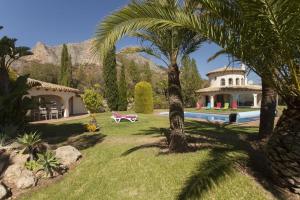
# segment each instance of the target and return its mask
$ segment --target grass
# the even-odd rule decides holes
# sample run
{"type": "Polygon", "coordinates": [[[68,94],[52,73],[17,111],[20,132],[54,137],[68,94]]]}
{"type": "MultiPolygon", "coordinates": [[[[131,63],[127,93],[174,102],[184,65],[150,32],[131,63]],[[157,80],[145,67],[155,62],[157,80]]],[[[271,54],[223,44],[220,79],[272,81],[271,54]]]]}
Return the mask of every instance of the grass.
{"type": "Polygon", "coordinates": [[[100,133],[84,133],[84,125],[89,119],[70,121],[64,123],[35,125],[30,128],[40,130],[43,134],[43,139],[48,141],[51,145],[56,146],[68,144],[75,146],[80,149],[83,154],[83,158],[78,166],[67,174],[58,182],[23,195],[21,199],[31,200],[54,199],[79,199],[128,200],[153,199],[157,200],[184,199],[248,199],[274,199],[272,195],[252,177],[243,172],[244,166],[258,166],[263,162],[255,163],[257,154],[246,141],[241,139],[257,133],[257,127],[241,127],[233,126],[221,127],[205,123],[190,120],[186,120],[186,131],[198,149],[194,152],[182,154],[165,154],[160,142],[162,138],[159,129],[168,127],[168,118],[154,115],[139,115],[139,121],[135,123],[123,122],[116,124],[109,119],[110,113],[97,114],[97,120],[101,126],[100,133]]]}

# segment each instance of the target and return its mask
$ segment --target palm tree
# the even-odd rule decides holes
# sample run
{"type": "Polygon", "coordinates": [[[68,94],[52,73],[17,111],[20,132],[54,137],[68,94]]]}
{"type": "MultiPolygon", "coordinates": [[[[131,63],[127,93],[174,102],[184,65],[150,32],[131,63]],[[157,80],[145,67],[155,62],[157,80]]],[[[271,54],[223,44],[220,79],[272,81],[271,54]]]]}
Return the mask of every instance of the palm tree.
{"type": "MultiPolygon", "coordinates": [[[[168,67],[168,90],[170,131],[171,129],[169,150],[175,152],[184,152],[188,150],[188,146],[184,132],[184,112],[183,103],[180,80],[179,77],[180,72],[179,69],[178,64],[184,57],[198,49],[205,40],[203,37],[196,33],[185,29],[170,28],[162,31],[158,30],[153,31],[145,29],[133,31],[128,31],[127,35],[133,36],[139,38],[141,41],[141,47],[133,47],[127,48],[122,51],[124,53],[143,52],[162,60],[168,67]]],[[[102,52],[104,47],[100,45],[102,42],[113,35],[106,35],[105,32],[116,29],[121,26],[127,27],[125,21],[135,20],[136,16],[128,16],[126,8],[115,13],[104,20],[98,29],[96,40],[96,45],[102,52]]],[[[162,7],[175,8],[180,6],[176,0],[167,1],[159,1],[155,0],[146,2],[147,5],[159,5],[162,7]]],[[[184,8],[188,11],[187,7],[184,8]]]]}
{"type": "Polygon", "coordinates": [[[161,30],[167,28],[185,28],[205,36],[212,41],[216,43],[233,56],[249,66],[252,70],[262,77],[283,99],[287,105],[287,109],[282,114],[268,143],[266,152],[274,175],[281,185],[287,187],[293,191],[299,193],[300,184],[299,180],[300,172],[300,156],[299,152],[300,140],[300,46],[300,5],[298,0],[218,0],[214,1],[206,0],[194,0],[194,2],[199,3],[198,9],[196,13],[188,13],[178,8],[172,9],[158,5],[149,5],[139,2],[134,2],[120,11],[125,15],[115,15],[112,19],[104,24],[101,32],[103,44],[101,44],[105,49],[115,43],[119,38],[132,31],[145,29],[156,30],[161,30]],[[121,21],[119,25],[112,29],[109,28],[115,19],[121,21]]]}

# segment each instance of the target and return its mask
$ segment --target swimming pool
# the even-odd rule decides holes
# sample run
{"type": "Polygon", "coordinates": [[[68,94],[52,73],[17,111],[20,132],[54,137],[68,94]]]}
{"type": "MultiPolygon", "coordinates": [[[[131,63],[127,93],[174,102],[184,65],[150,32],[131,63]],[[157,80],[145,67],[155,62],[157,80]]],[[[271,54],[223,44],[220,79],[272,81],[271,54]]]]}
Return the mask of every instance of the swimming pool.
{"type": "MultiPolygon", "coordinates": [[[[201,119],[209,121],[220,122],[225,123],[229,122],[229,115],[213,114],[203,113],[189,112],[185,112],[184,115],[187,118],[201,119]]],[[[238,123],[242,123],[254,121],[258,120],[260,116],[260,112],[258,111],[249,111],[251,112],[247,112],[237,113],[237,121],[238,123]]],[[[168,115],[169,113],[167,112],[163,112],[159,114],[162,115],[168,115]]]]}

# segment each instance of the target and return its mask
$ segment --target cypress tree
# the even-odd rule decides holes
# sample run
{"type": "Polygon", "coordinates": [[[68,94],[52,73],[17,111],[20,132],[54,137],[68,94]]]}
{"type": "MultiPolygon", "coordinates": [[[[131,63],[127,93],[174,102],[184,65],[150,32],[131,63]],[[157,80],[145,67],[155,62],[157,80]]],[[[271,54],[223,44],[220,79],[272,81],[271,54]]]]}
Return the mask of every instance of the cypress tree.
{"type": "Polygon", "coordinates": [[[149,63],[147,63],[144,67],[144,69],[143,80],[148,82],[151,83],[152,83],[152,73],[150,69],[149,63]]]}
{"type": "Polygon", "coordinates": [[[127,109],[128,102],[127,99],[127,86],[125,74],[125,69],[124,65],[121,65],[121,68],[119,80],[119,99],[118,110],[122,111],[126,111],[127,109]]]}
{"type": "Polygon", "coordinates": [[[117,81],[116,59],[115,50],[115,46],[109,53],[105,60],[104,61],[103,72],[104,86],[105,86],[104,90],[104,94],[107,101],[108,106],[110,109],[111,110],[118,110],[118,101],[119,97],[117,81]]]}
{"type": "Polygon", "coordinates": [[[63,44],[62,52],[61,57],[61,69],[60,73],[59,84],[67,86],[71,86],[72,80],[72,69],[71,56],[69,55],[67,45],[63,44]]]}
{"type": "Polygon", "coordinates": [[[197,66],[195,59],[192,59],[188,57],[186,57],[182,62],[181,74],[180,81],[181,79],[182,92],[184,103],[186,107],[194,107],[197,101],[197,96],[195,92],[197,90],[201,88],[202,84],[202,80],[200,76],[198,71],[197,66]]]}

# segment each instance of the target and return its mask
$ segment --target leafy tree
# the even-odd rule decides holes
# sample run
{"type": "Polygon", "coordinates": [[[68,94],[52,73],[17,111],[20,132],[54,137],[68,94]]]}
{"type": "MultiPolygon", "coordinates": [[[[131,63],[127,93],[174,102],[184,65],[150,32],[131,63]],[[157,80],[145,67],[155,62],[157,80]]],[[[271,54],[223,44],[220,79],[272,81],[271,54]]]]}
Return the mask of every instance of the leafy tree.
{"type": "MultiPolygon", "coordinates": [[[[17,47],[15,43],[16,43],[17,39],[5,36],[0,39],[0,91],[0,95],[6,95],[9,93],[11,86],[9,75],[10,68],[13,63],[14,62],[20,58],[24,56],[31,55],[32,53],[30,52],[28,47],[24,47],[24,46],[17,47]]],[[[0,27],[1,30],[3,28],[1,27],[0,27]]]]}
{"type": "Polygon", "coordinates": [[[72,85],[72,68],[71,55],[69,55],[67,45],[65,44],[63,44],[61,58],[61,68],[59,82],[61,85],[70,86],[72,85]]]}
{"type": "Polygon", "coordinates": [[[104,61],[103,72],[103,77],[105,84],[105,97],[107,101],[108,106],[110,109],[111,110],[118,110],[118,102],[119,96],[117,80],[116,60],[115,51],[115,47],[113,47],[110,51],[109,56],[106,57],[104,61]]]}
{"type": "MultiPolygon", "coordinates": [[[[184,130],[184,118],[183,103],[181,91],[181,86],[179,78],[179,70],[177,62],[181,60],[185,56],[196,50],[204,40],[204,38],[193,32],[186,29],[171,27],[167,29],[151,29],[152,24],[158,23],[150,20],[143,24],[143,18],[140,16],[151,15],[148,11],[152,11],[155,6],[160,8],[156,11],[167,9],[173,10],[182,9],[179,1],[172,0],[172,1],[163,0],[163,1],[154,0],[152,1],[143,1],[135,2],[114,13],[103,21],[97,31],[95,47],[100,50],[102,57],[106,56],[108,51],[116,42],[119,39],[126,35],[130,35],[140,38],[142,42],[142,47],[128,48],[127,52],[144,52],[157,58],[162,60],[168,67],[168,78],[169,112],[170,127],[171,131],[169,149],[170,151],[179,152],[187,151],[188,147],[184,130]],[[140,5],[147,7],[147,11],[140,12],[138,6],[140,5]]],[[[190,12],[187,6],[183,8],[186,12],[190,12]]]]}
{"type": "Polygon", "coordinates": [[[197,89],[201,88],[202,84],[202,81],[198,71],[195,59],[192,59],[187,56],[183,59],[182,63],[181,72],[181,76],[182,90],[184,103],[186,107],[194,107],[197,101],[198,97],[195,92],[197,89]]]}
{"type": "Polygon", "coordinates": [[[121,68],[119,82],[119,99],[118,110],[125,111],[127,110],[128,101],[127,100],[127,86],[125,74],[125,69],[124,65],[121,65],[121,68]]]}
{"type": "Polygon", "coordinates": [[[143,113],[148,114],[153,112],[153,96],[152,87],[150,83],[143,81],[136,84],[135,89],[135,112],[139,113],[143,113]]]}
{"type": "Polygon", "coordinates": [[[88,110],[92,113],[98,113],[102,111],[103,109],[103,97],[97,92],[95,88],[91,88],[93,89],[85,89],[84,94],[82,96],[84,102],[88,110]]]}
{"type": "Polygon", "coordinates": [[[39,80],[56,84],[58,84],[58,80],[60,67],[52,64],[48,64],[32,63],[32,64],[23,68],[21,73],[25,75],[25,74],[29,74],[31,78],[39,80]]]}

